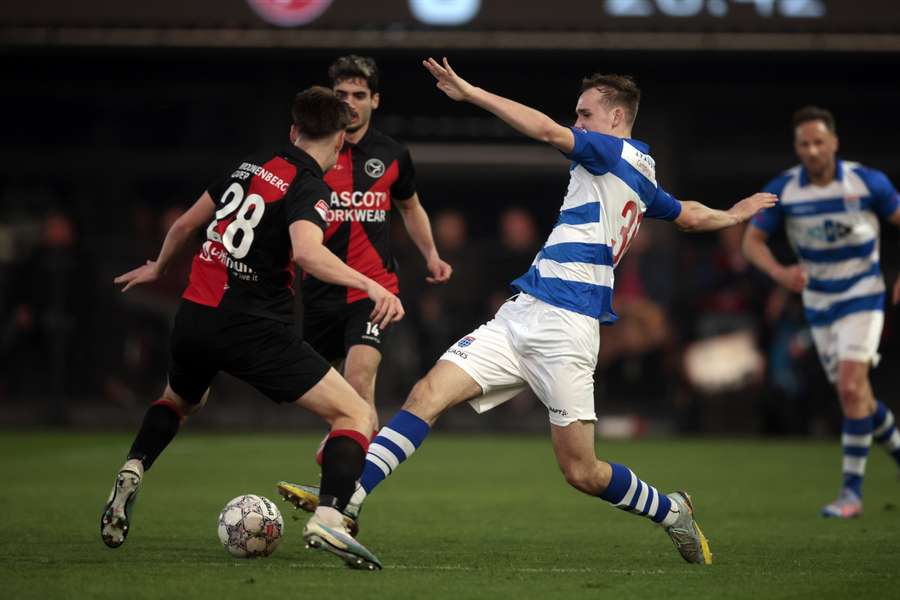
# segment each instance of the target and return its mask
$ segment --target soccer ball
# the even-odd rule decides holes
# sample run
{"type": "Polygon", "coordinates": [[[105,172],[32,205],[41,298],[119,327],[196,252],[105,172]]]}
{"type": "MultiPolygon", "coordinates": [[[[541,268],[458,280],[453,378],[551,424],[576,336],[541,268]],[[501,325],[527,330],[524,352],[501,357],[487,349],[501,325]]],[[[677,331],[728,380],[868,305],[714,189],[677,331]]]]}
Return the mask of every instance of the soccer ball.
{"type": "Polygon", "coordinates": [[[225,549],[233,556],[239,558],[249,558],[270,555],[277,547],[281,540],[284,526],[283,519],[277,507],[265,497],[249,494],[245,494],[237,497],[228,502],[218,517],[218,536],[225,549]]]}

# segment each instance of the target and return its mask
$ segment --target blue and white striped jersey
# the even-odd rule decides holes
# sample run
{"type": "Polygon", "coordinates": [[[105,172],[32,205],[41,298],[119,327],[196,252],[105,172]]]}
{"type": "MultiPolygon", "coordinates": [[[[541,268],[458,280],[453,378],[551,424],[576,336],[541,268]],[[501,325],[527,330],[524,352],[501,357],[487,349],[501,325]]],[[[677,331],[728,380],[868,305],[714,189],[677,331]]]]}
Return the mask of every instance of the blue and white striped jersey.
{"type": "Polygon", "coordinates": [[[613,269],[625,253],[644,216],[674,221],[681,213],[681,204],[656,184],[654,160],[648,155],[648,146],[641,142],[573,128],[575,146],[568,156],[572,161],[568,189],[557,221],[552,232],[527,272],[512,282],[513,287],[552,305],[596,318],[602,323],[612,324],[617,318],[611,306],[614,283],[613,269]]]}
{"type": "Polygon", "coordinates": [[[770,234],[785,223],[788,239],[800,261],[808,271],[809,281],[802,298],[809,326],[826,326],[847,315],[861,311],[883,310],[885,286],[879,263],[879,217],[890,217],[900,205],[897,191],[883,173],[856,163],[838,160],[835,180],[823,187],[812,185],[803,166],[794,167],[769,183],[763,190],[779,196],[779,204],[754,216],[752,225],[770,234]]]}

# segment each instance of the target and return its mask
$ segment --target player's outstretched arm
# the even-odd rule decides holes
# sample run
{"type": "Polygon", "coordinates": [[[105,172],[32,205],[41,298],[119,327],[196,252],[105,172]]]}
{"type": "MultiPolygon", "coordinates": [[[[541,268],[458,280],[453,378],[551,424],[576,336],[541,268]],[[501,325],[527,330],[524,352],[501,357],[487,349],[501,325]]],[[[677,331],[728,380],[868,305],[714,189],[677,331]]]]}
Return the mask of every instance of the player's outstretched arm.
{"type": "Polygon", "coordinates": [[[691,232],[703,232],[714,231],[745,222],[754,216],[757,212],[775,205],[777,201],[777,196],[767,193],[758,193],[740,201],[726,211],[711,208],[701,203],[693,201],[682,201],[681,206],[681,212],[674,222],[682,231],[691,232]]]}
{"type": "Polygon", "coordinates": [[[396,199],[396,205],[401,216],[408,234],[421,253],[426,262],[426,266],[430,275],[425,279],[430,283],[445,283],[451,277],[453,269],[450,265],[441,259],[435,245],[429,218],[427,213],[419,201],[418,194],[414,194],[410,198],[402,200],[396,199]]]}
{"type": "Polygon", "coordinates": [[[457,75],[445,56],[441,65],[432,57],[422,63],[437,81],[437,87],[453,100],[469,102],[492,113],[521,133],[536,140],[547,143],[566,153],[570,153],[574,148],[574,135],[570,129],[559,124],[542,112],[472,85],[457,75]]]}
{"type": "Polygon", "coordinates": [[[310,221],[298,220],[290,225],[293,261],[305,271],[324,282],[365,291],[376,306],[370,316],[371,320],[383,328],[392,322],[401,320],[405,313],[399,298],[374,281],[350,267],[323,245],[324,234],[318,226],[310,221]]]}
{"type": "Polygon", "coordinates": [[[120,284],[125,284],[121,291],[124,292],[137,285],[156,281],[166,270],[171,261],[184,247],[186,243],[199,228],[211,221],[215,213],[215,204],[208,192],[204,192],[191,208],[175,221],[168,231],[159,254],[155,261],[149,260],[143,265],[115,278],[113,283],[120,284]]]}

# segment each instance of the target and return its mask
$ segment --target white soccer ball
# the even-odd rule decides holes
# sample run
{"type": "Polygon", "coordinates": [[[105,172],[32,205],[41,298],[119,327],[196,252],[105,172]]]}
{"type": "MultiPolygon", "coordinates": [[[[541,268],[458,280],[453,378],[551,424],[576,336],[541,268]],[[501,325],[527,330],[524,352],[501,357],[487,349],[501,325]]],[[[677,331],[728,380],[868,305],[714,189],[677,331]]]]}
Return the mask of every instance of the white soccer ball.
{"type": "Polygon", "coordinates": [[[277,507],[267,498],[251,494],[246,494],[237,497],[228,502],[218,517],[218,536],[225,549],[233,556],[239,558],[249,558],[271,555],[280,543],[284,527],[283,519],[277,507]]]}

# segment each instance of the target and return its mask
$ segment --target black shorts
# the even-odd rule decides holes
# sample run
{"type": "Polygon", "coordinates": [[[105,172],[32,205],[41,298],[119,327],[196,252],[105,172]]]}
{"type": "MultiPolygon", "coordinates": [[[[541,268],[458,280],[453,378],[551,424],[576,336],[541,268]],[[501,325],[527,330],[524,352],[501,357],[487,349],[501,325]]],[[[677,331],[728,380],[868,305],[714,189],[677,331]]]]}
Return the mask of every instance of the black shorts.
{"type": "Polygon", "coordinates": [[[303,317],[303,338],[330,363],[345,357],[350,347],[357,345],[367,345],[382,352],[389,328],[384,331],[375,323],[368,319],[375,306],[369,298],[333,309],[324,311],[305,307],[303,317]]]}
{"type": "Polygon", "coordinates": [[[275,402],[294,402],[318,383],[330,369],[330,364],[297,335],[291,324],[265,318],[208,307],[188,301],[182,301],[175,318],[171,344],[171,361],[169,371],[169,386],[186,401],[192,404],[198,403],[218,372],[223,371],[248,383],[275,402]]]}

